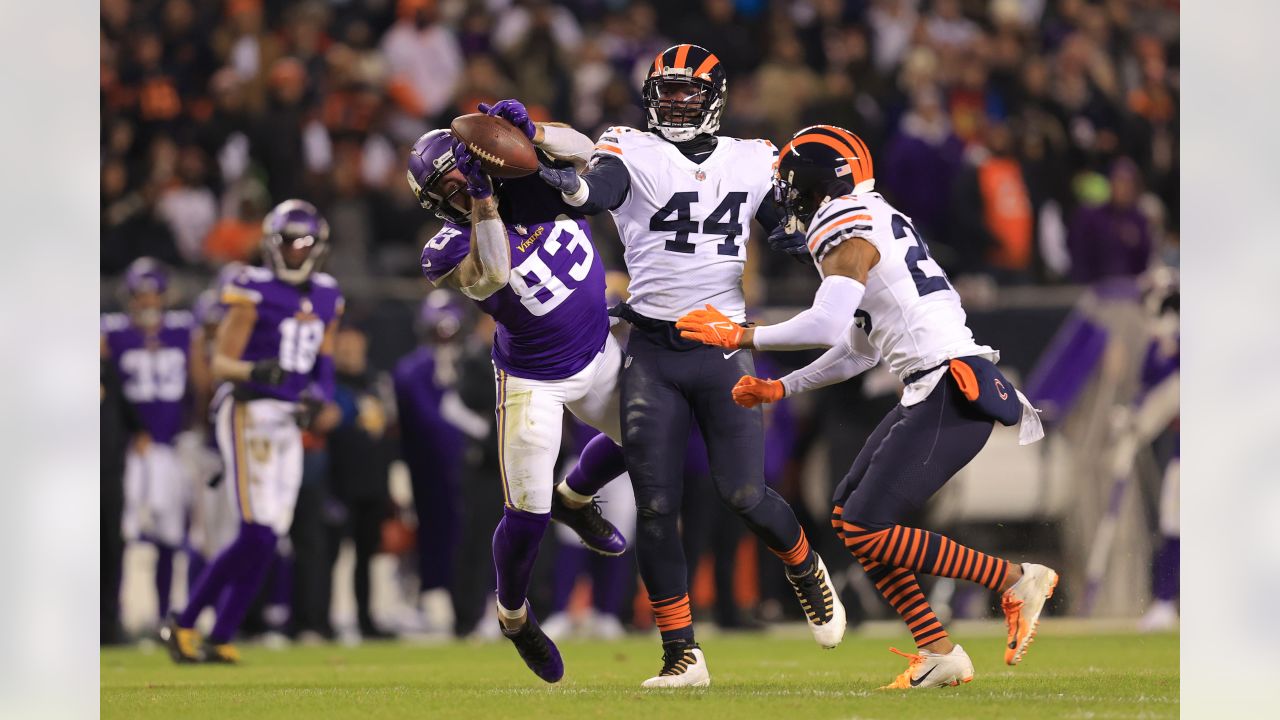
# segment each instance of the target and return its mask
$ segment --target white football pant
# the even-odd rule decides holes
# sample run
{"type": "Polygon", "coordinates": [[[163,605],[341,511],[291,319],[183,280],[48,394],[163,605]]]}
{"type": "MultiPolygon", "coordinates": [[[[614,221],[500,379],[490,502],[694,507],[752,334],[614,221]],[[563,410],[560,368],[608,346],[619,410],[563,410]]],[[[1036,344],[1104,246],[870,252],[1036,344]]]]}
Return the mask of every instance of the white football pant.
{"type": "Polygon", "coordinates": [[[187,512],[191,495],[190,480],[174,446],[152,442],[142,454],[131,448],[127,453],[124,478],[125,501],[122,529],[125,540],[134,541],[144,537],[171,547],[180,547],[184,539],[187,512]]]}
{"type": "Polygon", "coordinates": [[[301,432],[296,423],[294,403],[271,399],[257,399],[243,402],[229,397],[218,408],[216,426],[218,443],[225,469],[223,483],[239,518],[246,522],[271,526],[279,536],[286,534],[290,528],[302,476],[302,449],[301,432]]]}
{"type": "Polygon", "coordinates": [[[585,367],[573,376],[561,380],[545,381],[514,377],[501,369],[496,372],[498,400],[497,409],[499,453],[505,502],[507,506],[530,513],[545,514],[550,512],[555,479],[554,468],[560,451],[564,409],[568,408],[576,417],[620,443],[621,436],[619,410],[618,383],[622,354],[616,340],[609,334],[601,352],[585,367]]]}

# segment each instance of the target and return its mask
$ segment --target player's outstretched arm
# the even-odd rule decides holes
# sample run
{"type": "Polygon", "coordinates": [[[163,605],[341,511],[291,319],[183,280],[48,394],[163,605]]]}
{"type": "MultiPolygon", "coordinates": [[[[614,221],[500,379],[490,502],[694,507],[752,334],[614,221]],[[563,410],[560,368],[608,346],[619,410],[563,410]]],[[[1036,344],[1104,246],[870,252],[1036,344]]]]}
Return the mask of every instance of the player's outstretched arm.
{"type": "Polygon", "coordinates": [[[785,397],[843,382],[873,368],[879,363],[880,355],[861,329],[851,324],[845,328],[841,341],[811,363],[781,378],[785,397]]]}
{"type": "Polygon", "coordinates": [[[483,113],[506,120],[524,133],[529,140],[553,158],[572,162],[578,170],[583,170],[594,150],[594,143],[586,136],[566,124],[553,122],[536,123],[531,120],[527,109],[523,103],[517,99],[503,99],[491,105],[482,102],[478,106],[478,110],[483,113]]]}
{"type": "Polygon", "coordinates": [[[624,202],[630,189],[630,176],[625,164],[619,159],[597,154],[587,172],[580,177],[573,169],[542,167],[539,172],[541,178],[550,185],[560,191],[564,202],[585,214],[592,215],[617,208],[624,202]]]}
{"type": "Polygon", "coordinates": [[[463,144],[456,143],[454,149],[459,168],[468,180],[466,191],[471,198],[471,213],[472,227],[470,251],[453,275],[460,290],[474,300],[484,300],[508,284],[510,272],[510,247],[506,231],[499,214],[491,182],[463,144]]]}
{"type": "Polygon", "coordinates": [[[812,363],[777,380],[743,376],[731,391],[735,403],[751,409],[759,404],[776,402],[785,397],[843,382],[876,366],[879,361],[879,354],[863,332],[852,324],[845,329],[843,339],[812,363]]]}
{"type": "Polygon", "coordinates": [[[843,329],[851,322],[864,294],[868,273],[879,260],[879,251],[867,240],[855,236],[829,251],[820,264],[824,278],[811,307],[787,321],[779,324],[746,329],[740,339],[740,347],[768,350],[793,350],[836,346],[841,339],[843,329]]]}

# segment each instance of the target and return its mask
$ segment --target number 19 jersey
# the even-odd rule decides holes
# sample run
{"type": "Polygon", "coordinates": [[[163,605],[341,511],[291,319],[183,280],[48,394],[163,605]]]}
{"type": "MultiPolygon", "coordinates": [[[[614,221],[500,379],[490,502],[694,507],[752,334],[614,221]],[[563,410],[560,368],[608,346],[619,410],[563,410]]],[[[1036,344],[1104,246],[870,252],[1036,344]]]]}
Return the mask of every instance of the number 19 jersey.
{"type": "Polygon", "coordinates": [[[645,316],[670,322],[710,302],[736,322],[746,319],[742,283],[750,221],[771,189],[772,169],[778,150],[768,141],[718,137],[715,149],[699,164],[685,157],[674,145],[655,134],[622,126],[606,129],[596,146],[595,156],[619,158],[629,172],[630,188],[624,201],[611,211],[624,246],[624,259],[630,275],[630,307],[645,316]]]}
{"type": "Polygon", "coordinates": [[[918,371],[932,368],[955,357],[982,356],[994,361],[999,357],[994,349],[976,344],[958,294],[939,265],[929,257],[926,245],[909,220],[876,193],[871,192],[839,197],[822,205],[807,226],[808,247],[817,265],[834,247],[851,238],[863,238],[877,249],[881,258],[868,274],[865,293],[856,313],[858,323],[849,329],[853,332],[864,332],[895,375],[903,379],[918,371]]]}

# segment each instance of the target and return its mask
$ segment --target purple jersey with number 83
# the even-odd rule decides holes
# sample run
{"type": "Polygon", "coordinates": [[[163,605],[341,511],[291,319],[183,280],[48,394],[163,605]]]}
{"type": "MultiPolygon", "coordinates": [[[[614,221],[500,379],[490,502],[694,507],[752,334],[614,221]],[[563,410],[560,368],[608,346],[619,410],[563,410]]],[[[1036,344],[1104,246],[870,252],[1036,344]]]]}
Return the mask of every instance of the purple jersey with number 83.
{"type": "MultiPolygon", "coordinates": [[[[570,377],[589,364],[602,349],[609,329],[602,262],[597,258],[586,221],[563,213],[549,221],[525,224],[509,221],[506,226],[511,250],[512,271],[508,285],[477,304],[499,324],[494,338],[493,359],[497,367],[517,377],[539,380],[555,380],[570,377]]],[[[452,273],[469,252],[472,227],[447,223],[423,248],[421,259],[423,274],[435,283],[452,273]]]]}

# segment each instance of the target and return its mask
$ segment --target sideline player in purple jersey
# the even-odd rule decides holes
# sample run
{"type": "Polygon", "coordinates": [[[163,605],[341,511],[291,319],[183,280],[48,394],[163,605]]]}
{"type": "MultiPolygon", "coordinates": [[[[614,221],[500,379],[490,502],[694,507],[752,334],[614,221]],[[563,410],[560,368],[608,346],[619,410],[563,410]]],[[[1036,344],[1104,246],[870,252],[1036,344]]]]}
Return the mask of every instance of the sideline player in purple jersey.
{"type": "MultiPolygon", "coordinates": [[[[419,138],[410,153],[408,181],[423,206],[447,222],[425,245],[421,258],[423,274],[435,284],[458,289],[498,322],[492,356],[496,371],[500,456],[505,508],[493,540],[500,627],[530,668],[548,683],[563,677],[563,663],[556,647],[540,629],[525,600],[532,568],[549,520],[554,519],[574,529],[591,550],[613,556],[625,551],[625,538],[601,516],[593,497],[603,485],[626,470],[621,454],[617,382],[622,353],[609,332],[603,266],[596,256],[584,218],[536,176],[493,182],[448,130],[435,130],[419,138]],[[589,444],[565,483],[554,484],[554,465],[560,449],[564,408],[603,433],[589,444]]],[[[531,123],[524,105],[513,99],[480,108],[519,127],[549,160],[583,164],[594,148],[590,139],[567,127],[531,123]]]]}
{"type": "Polygon", "coordinates": [[[174,662],[237,662],[240,654],[230,643],[273,561],[278,536],[289,531],[302,474],[301,424],[318,402],[331,401],[336,387],[331,348],[344,301],[334,278],[318,271],[328,251],[328,225],[310,203],[289,199],[274,208],[264,221],[263,253],[267,267],[246,267],[222,289],[226,313],[219,326],[212,365],[214,379],[233,383],[233,392],[219,404],[216,413],[217,441],[225,466],[224,484],[241,518],[237,536],[206,569],[193,589],[187,607],[168,623],[168,646],[174,662]],[[216,603],[216,623],[204,643],[194,627],[202,610],[216,603]]]}
{"type": "Polygon", "coordinates": [[[134,407],[145,431],[135,439],[127,454],[124,479],[125,501],[122,529],[126,541],[147,541],[157,548],[155,579],[160,622],[169,612],[174,555],[185,539],[187,512],[192,500],[192,484],[175,448],[175,440],[209,391],[208,368],[202,352],[202,334],[190,312],[164,309],[169,282],[168,273],[161,264],[150,258],[140,258],[128,266],[123,283],[128,299],[128,313],[109,313],[102,316],[101,353],[114,364],[121,378],[125,399],[134,407]]]}

